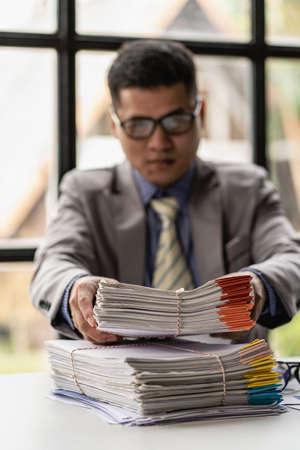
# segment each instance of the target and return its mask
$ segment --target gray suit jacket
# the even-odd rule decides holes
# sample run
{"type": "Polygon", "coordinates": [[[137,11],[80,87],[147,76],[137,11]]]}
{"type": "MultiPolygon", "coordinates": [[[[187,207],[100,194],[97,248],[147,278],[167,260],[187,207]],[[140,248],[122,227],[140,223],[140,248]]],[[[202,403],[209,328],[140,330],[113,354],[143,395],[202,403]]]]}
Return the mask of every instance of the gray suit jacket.
{"type": "MultiPolygon", "coordinates": [[[[44,241],[36,256],[37,268],[30,287],[30,294],[33,302],[50,320],[53,326],[71,337],[77,337],[58,314],[59,309],[66,286],[73,277],[82,273],[111,277],[127,283],[144,284],[146,248],[146,219],[144,207],[134,181],[129,162],[111,168],[84,171],[74,170],[66,174],[62,182],[57,214],[50,226],[44,241]]],[[[197,176],[194,182],[189,203],[189,210],[194,248],[201,283],[222,275],[250,265],[264,274],[280,298],[283,306],[275,318],[265,319],[264,325],[273,327],[281,324],[296,312],[296,301],[300,296],[300,248],[295,238],[295,234],[282,209],[277,191],[268,180],[263,169],[253,165],[221,163],[210,163],[197,159],[197,176]]]]}

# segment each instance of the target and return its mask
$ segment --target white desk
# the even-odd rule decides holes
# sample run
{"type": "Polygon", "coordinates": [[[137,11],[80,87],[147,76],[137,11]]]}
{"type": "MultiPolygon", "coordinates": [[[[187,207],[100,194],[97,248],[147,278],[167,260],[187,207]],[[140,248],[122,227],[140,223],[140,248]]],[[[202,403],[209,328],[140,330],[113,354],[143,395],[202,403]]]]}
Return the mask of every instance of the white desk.
{"type": "Polygon", "coordinates": [[[109,425],[103,422],[91,412],[82,408],[60,403],[46,398],[50,388],[50,382],[47,374],[18,374],[16,375],[0,375],[0,448],[4,450],[99,450],[191,450],[195,449],[214,450],[250,450],[270,449],[274,450],[293,449],[298,448],[300,432],[300,411],[294,411],[277,417],[273,417],[206,422],[197,422],[159,426],[141,427],[129,427],[118,425],[109,425]]]}

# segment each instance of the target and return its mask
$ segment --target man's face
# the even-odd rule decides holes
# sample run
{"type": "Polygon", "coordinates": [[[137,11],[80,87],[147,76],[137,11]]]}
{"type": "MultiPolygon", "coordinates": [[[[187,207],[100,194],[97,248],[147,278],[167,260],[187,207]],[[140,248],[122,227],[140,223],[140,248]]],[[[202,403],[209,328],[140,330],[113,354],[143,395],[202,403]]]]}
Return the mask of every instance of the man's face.
{"type": "MultiPolygon", "coordinates": [[[[121,126],[112,120],[112,130],[114,134],[120,141],[126,156],[133,167],[146,179],[157,186],[166,187],[177,181],[188,169],[195,158],[200,138],[200,120],[198,116],[194,121],[190,130],[180,135],[168,135],[158,123],[150,138],[136,140],[127,136],[121,126]]],[[[195,99],[191,100],[182,82],[169,87],[163,86],[150,89],[134,88],[125,88],[120,91],[120,104],[116,112],[120,120],[124,121],[136,117],[150,117],[156,119],[174,112],[192,113],[195,106],[195,99]]]]}

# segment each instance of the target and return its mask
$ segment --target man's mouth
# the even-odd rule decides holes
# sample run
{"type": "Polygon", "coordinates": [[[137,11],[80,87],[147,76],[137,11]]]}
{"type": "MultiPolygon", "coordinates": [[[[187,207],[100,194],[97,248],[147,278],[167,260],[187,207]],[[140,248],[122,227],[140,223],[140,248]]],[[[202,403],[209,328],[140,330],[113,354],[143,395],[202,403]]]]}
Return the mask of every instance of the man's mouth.
{"type": "Polygon", "coordinates": [[[166,159],[162,159],[150,160],[147,161],[147,164],[151,166],[151,168],[163,168],[171,166],[175,161],[175,159],[167,158],[166,159]]]}

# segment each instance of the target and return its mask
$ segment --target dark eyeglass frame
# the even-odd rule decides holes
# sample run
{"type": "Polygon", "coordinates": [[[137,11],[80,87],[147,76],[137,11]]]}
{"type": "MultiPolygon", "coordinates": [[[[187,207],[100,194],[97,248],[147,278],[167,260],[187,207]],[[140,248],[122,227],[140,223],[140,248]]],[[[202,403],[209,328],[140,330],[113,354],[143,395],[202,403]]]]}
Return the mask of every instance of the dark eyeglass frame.
{"type": "Polygon", "coordinates": [[[300,385],[300,361],[298,362],[289,362],[282,360],[277,360],[278,365],[283,369],[285,369],[283,373],[282,374],[282,378],[284,385],[282,389],[282,391],[286,388],[290,380],[291,380],[294,376],[300,385]]]}
{"type": "Polygon", "coordinates": [[[197,97],[196,104],[194,110],[190,113],[181,112],[177,112],[169,113],[160,117],[157,119],[142,116],[140,117],[135,117],[122,121],[120,119],[115,110],[111,110],[111,115],[114,122],[118,125],[122,127],[127,137],[131,139],[137,140],[148,139],[154,132],[158,123],[163,128],[164,132],[168,135],[180,135],[185,133],[189,131],[192,127],[195,118],[199,115],[202,103],[202,99],[197,97]],[[148,121],[152,123],[152,128],[147,135],[139,137],[128,134],[125,124],[137,119],[139,119],[144,121],[148,121]],[[164,124],[164,120],[174,116],[184,116],[190,118],[190,123],[188,128],[184,131],[176,132],[168,130],[164,124]]]}

